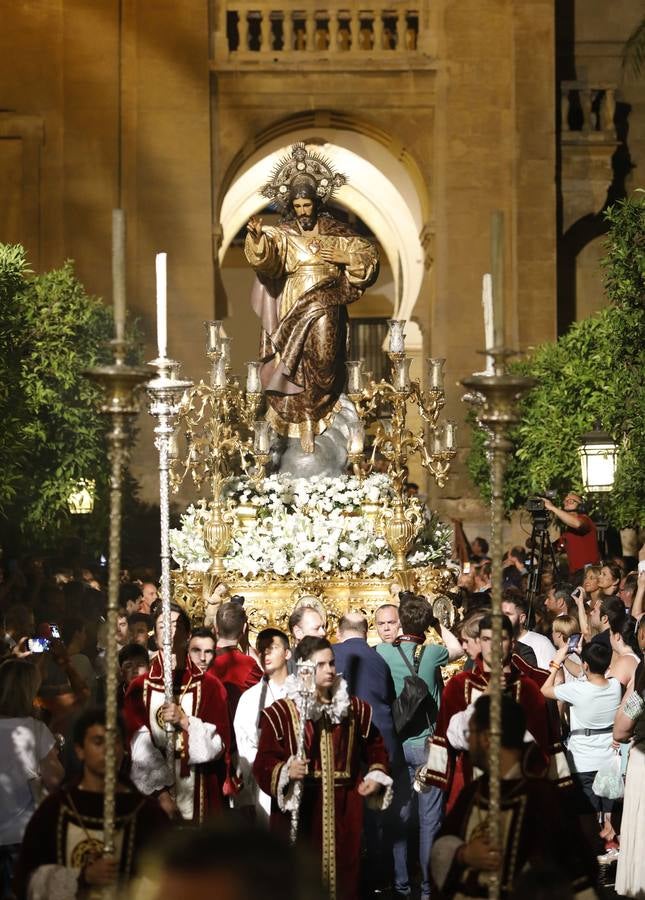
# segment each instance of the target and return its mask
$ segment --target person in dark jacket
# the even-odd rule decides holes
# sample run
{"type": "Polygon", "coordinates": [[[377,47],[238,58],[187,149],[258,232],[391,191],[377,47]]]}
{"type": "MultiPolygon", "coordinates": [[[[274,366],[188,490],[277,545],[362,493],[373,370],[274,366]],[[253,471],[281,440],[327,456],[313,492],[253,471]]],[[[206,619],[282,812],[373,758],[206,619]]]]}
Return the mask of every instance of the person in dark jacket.
{"type": "MultiPolygon", "coordinates": [[[[405,768],[401,741],[394,728],[391,709],[395,696],[394,684],[387,662],[367,643],[368,621],[361,612],[349,612],[340,619],[337,634],[338,641],[334,646],[337,672],[345,678],[350,693],[369,703],[372,708],[373,722],[380,732],[387,749],[393,774],[405,768]]],[[[392,874],[392,839],[389,815],[385,816],[366,805],[364,812],[364,829],[367,857],[366,873],[370,889],[381,889],[390,882],[392,874]]]]}
{"type": "Polygon", "coordinates": [[[338,625],[337,642],[334,646],[337,672],[343,675],[348,685],[349,693],[369,703],[372,708],[374,723],[382,735],[392,764],[401,756],[401,743],[395,731],[392,718],[391,706],[395,698],[394,684],[387,662],[367,643],[368,623],[364,615],[358,612],[349,612],[342,617],[338,625]]]}

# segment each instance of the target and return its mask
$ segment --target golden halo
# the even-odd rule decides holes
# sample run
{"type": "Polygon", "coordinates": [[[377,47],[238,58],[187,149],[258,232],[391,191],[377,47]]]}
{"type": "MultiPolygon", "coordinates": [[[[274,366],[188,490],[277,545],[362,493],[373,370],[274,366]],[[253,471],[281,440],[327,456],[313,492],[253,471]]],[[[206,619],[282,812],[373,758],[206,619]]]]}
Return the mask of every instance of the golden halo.
{"type": "Polygon", "coordinates": [[[315,185],[317,195],[323,204],[329,202],[335,190],[345,184],[347,179],[343,174],[334,171],[330,160],[318,153],[307,149],[305,142],[298,142],[292,146],[291,154],[280,159],[274,168],[269,181],[263,187],[260,192],[265,197],[270,200],[284,212],[289,206],[291,184],[295,180],[311,180],[315,185]]]}

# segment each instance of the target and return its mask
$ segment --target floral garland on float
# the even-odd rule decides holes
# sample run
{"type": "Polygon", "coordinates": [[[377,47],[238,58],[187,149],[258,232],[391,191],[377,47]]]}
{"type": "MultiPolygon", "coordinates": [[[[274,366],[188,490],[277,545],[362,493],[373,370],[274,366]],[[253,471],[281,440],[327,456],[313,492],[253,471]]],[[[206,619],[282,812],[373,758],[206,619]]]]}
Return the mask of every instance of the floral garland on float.
{"type": "MultiPolygon", "coordinates": [[[[395,490],[388,475],[374,474],[361,479],[354,476],[296,478],[275,474],[255,482],[245,477],[230,480],[225,489],[226,502],[236,518],[232,539],[224,560],[224,586],[208,576],[213,561],[203,537],[209,514],[206,501],[190,506],[181,517],[181,527],[170,530],[170,544],[173,557],[181,571],[175,573],[175,590],[192,608],[193,617],[201,618],[195,607],[195,592],[203,584],[204,619],[209,620],[209,601],[215,607],[225,593],[241,593],[247,598],[246,607],[253,631],[273,624],[284,628],[292,605],[303,595],[324,596],[324,608],[331,621],[338,619],[349,602],[371,614],[380,603],[389,602],[401,587],[397,561],[384,534],[384,521],[395,490]]],[[[419,531],[405,558],[415,587],[431,595],[444,592],[455,579],[448,566],[451,546],[451,528],[413,499],[420,516],[419,531]]],[[[441,596],[441,612],[451,607],[441,596]]]]}
{"type": "MultiPolygon", "coordinates": [[[[235,513],[237,524],[224,563],[226,571],[243,578],[286,579],[309,575],[340,575],[389,578],[395,570],[395,558],[382,531],[381,514],[395,494],[388,475],[374,474],[361,479],[354,476],[295,478],[277,473],[255,483],[246,478],[233,479],[227,486],[226,494],[235,513]]],[[[205,501],[196,506],[190,506],[181,517],[181,527],[170,531],[171,550],[174,560],[183,572],[207,573],[212,560],[204,541],[204,528],[208,514],[205,501]]],[[[450,557],[451,529],[431,512],[419,505],[422,520],[419,532],[407,556],[407,565],[413,568],[445,566],[450,557]]]]}

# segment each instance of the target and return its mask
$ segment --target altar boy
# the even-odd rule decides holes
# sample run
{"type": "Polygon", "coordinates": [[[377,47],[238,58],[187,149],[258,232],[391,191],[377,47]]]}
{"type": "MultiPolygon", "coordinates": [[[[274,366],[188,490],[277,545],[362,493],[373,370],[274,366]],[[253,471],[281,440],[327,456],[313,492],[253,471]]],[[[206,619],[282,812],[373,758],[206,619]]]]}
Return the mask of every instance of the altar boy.
{"type": "Polygon", "coordinates": [[[258,822],[268,825],[271,805],[271,797],[259,788],[252,771],[259,742],[259,723],[261,711],[285,696],[285,684],[288,674],[288,663],[291,657],[288,636],[283,632],[274,628],[268,628],[259,633],[256,644],[256,648],[264,673],[261,681],[243,693],[240,698],[235,715],[234,726],[238,756],[238,771],[243,783],[242,791],[235,797],[235,807],[253,808],[258,822]]]}

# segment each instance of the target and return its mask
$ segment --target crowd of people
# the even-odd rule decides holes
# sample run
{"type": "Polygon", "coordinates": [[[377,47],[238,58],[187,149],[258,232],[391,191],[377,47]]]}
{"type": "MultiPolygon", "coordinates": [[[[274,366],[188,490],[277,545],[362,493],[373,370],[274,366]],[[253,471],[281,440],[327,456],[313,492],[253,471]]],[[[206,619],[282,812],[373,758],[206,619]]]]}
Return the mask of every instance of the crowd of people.
{"type": "MultiPolygon", "coordinates": [[[[114,853],[103,853],[102,833],[105,760],[105,594],[101,571],[68,569],[32,558],[4,573],[0,594],[4,622],[0,670],[0,873],[3,898],[87,897],[112,884],[158,898],[185,896],[175,885],[229,885],[222,897],[276,896],[283,878],[280,897],[486,897],[489,873],[500,872],[502,897],[601,895],[597,867],[616,864],[615,891],[635,898],[645,893],[643,776],[645,769],[645,557],[580,561],[579,547],[565,546],[570,566],[542,572],[537,600],[527,604],[527,581],[532,561],[521,546],[504,556],[502,647],[493,647],[488,546],[481,538],[460,548],[459,623],[452,631],[439,623],[427,598],[403,590],[368,619],[357,596],[353,609],[333,624],[315,598],[301,598],[284,629],[265,628],[251,642],[243,596],[227,597],[218,608],[214,627],[193,627],[182,607],[171,607],[173,702],[166,701],[163,654],[164,622],[153,571],[123,573],[117,624],[119,733],[116,750],[119,766],[114,853]],[[488,822],[491,660],[497,651],[503,657],[500,841],[491,844],[488,822]],[[298,833],[297,854],[290,845],[290,834],[298,833]]],[[[569,530],[581,527],[575,497],[566,501],[569,530]]]]}

